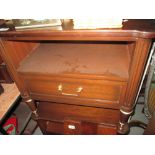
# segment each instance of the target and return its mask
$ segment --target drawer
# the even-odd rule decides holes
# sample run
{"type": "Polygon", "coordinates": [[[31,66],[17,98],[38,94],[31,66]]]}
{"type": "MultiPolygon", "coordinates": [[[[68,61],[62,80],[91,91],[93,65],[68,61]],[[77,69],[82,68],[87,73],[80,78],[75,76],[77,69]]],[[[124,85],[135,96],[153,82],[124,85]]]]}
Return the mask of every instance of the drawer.
{"type": "MultiPolygon", "coordinates": [[[[40,125],[44,124],[44,129],[43,133],[46,134],[53,134],[74,135],[115,135],[117,134],[117,130],[116,125],[102,124],[93,123],[89,122],[85,122],[81,120],[69,119],[68,119],[61,122],[52,121],[46,120],[38,120],[38,121],[40,125]]],[[[43,128],[42,129],[43,131],[43,128]]]]}
{"type": "Polygon", "coordinates": [[[116,134],[116,126],[119,121],[119,110],[106,109],[102,108],[90,107],[75,105],[47,102],[39,102],[38,105],[38,115],[39,115],[38,119],[38,123],[40,128],[44,134],[69,134],[69,135],[73,134],[77,135],[78,134],[90,135],[101,134],[105,135],[116,134]]]}
{"type": "Polygon", "coordinates": [[[64,122],[64,120],[69,120],[70,118],[74,120],[82,120],[85,122],[99,123],[110,124],[117,124],[119,120],[120,115],[120,111],[118,110],[108,109],[92,107],[76,105],[74,105],[63,103],[44,102],[40,102],[39,100],[38,108],[37,113],[38,111],[39,119],[47,120],[55,122],[64,122]]]}
{"type": "Polygon", "coordinates": [[[44,120],[46,126],[45,127],[45,133],[50,134],[64,134],[64,132],[63,123],[61,122],[56,122],[48,121],[44,120]]]}
{"type": "Polygon", "coordinates": [[[90,104],[96,106],[105,106],[109,107],[118,108],[119,104],[122,102],[123,98],[125,92],[126,84],[125,82],[120,82],[101,80],[89,80],[83,79],[63,78],[49,78],[43,77],[45,78],[39,78],[35,77],[31,76],[33,77],[24,77],[24,80],[26,83],[27,88],[29,92],[34,99],[51,101],[56,102],[65,102],[70,103],[90,104]],[[100,105],[98,104],[96,103],[100,103],[100,105]]]}

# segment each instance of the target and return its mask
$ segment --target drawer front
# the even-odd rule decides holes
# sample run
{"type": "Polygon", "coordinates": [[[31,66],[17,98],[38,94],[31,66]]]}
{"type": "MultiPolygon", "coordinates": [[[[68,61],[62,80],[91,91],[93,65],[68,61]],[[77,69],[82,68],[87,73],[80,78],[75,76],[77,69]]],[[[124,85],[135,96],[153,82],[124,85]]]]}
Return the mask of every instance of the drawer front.
{"type": "Polygon", "coordinates": [[[44,121],[46,125],[45,129],[45,133],[52,134],[64,134],[63,123],[59,122],[56,122],[52,121],[54,122],[50,121],[44,121]]]}
{"type": "Polygon", "coordinates": [[[120,118],[120,111],[118,110],[107,109],[101,108],[91,107],[76,105],[64,104],[60,103],[44,102],[39,102],[38,107],[38,115],[42,118],[48,120],[50,120],[61,121],[67,118],[73,117],[71,118],[79,118],[88,122],[90,121],[96,123],[102,123],[100,122],[112,124],[117,124],[120,118]]]}
{"type": "Polygon", "coordinates": [[[52,121],[46,120],[40,120],[38,121],[40,125],[41,123],[45,124],[44,130],[43,133],[46,134],[53,134],[74,135],[115,135],[117,134],[117,130],[116,125],[100,124],[88,122],[85,122],[81,120],[69,119],[68,119],[61,122],[52,121]]]}
{"type": "Polygon", "coordinates": [[[68,119],[63,121],[65,122],[63,123],[64,125],[64,134],[69,135],[78,135],[83,134],[82,127],[82,122],[80,120],[68,119]]]}
{"type": "Polygon", "coordinates": [[[102,108],[90,107],[75,105],[64,104],[60,103],[44,102],[39,102],[38,107],[38,115],[39,115],[38,119],[38,123],[40,127],[40,128],[44,134],[86,134],[84,135],[90,134],[92,135],[97,134],[116,134],[116,124],[118,123],[119,119],[119,110],[114,110],[106,109],[102,108]]]}
{"type": "Polygon", "coordinates": [[[52,99],[49,101],[60,102],[57,100],[53,100],[55,95],[55,97],[59,97],[62,99],[73,99],[88,100],[91,102],[93,101],[97,103],[97,102],[108,103],[119,105],[119,104],[123,98],[123,97],[125,90],[126,83],[124,82],[117,82],[101,80],[91,80],[81,79],[61,78],[53,78],[45,79],[47,78],[42,79],[36,78],[25,78],[25,81],[30,94],[35,96],[37,96],[41,97],[37,99],[41,99],[42,96],[42,99],[52,99]]]}

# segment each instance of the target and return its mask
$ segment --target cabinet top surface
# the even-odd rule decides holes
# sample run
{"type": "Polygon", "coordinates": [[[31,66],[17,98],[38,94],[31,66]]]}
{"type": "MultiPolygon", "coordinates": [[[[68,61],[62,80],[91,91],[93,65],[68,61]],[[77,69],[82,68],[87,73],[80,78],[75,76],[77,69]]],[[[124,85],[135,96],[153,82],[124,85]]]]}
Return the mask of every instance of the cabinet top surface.
{"type": "Polygon", "coordinates": [[[116,28],[110,29],[112,28],[94,29],[74,29],[73,24],[71,23],[62,25],[61,30],[57,27],[48,27],[39,29],[39,28],[34,29],[16,30],[11,30],[3,32],[0,32],[0,37],[7,37],[15,39],[22,39],[27,38],[32,39],[35,37],[37,40],[37,37],[43,38],[48,37],[52,40],[61,40],[65,39],[68,40],[79,39],[84,38],[84,40],[98,40],[102,39],[105,40],[106,38],[110,40],[116,38],[125,38],[123,39],[132,38],[155,38],[155,20],[143,19],[139,19],[137,20],[134,19],[123,22],[123,27],[121,28],[116,28]]]}

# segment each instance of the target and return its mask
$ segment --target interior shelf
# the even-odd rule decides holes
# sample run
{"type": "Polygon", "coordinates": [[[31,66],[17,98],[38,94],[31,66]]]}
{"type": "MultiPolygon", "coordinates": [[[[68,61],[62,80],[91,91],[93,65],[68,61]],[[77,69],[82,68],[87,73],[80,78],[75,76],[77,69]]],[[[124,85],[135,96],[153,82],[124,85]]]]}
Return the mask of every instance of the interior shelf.
{"type": "Polygon", "coordinates": [[[28,74],[28,73],[39,74],[50,74],[54,75],[58,74],[69,75],[73,74],[84,75],[90,75],[116,77],[124,79],[128,79],[128,73],[130,61],[130,57],[127,43],[111,43],[113,44],[105,43],[51,43],[40,43],[38,47],[21,62],[19,68],[18,67],[18,72],[28,74]]]}

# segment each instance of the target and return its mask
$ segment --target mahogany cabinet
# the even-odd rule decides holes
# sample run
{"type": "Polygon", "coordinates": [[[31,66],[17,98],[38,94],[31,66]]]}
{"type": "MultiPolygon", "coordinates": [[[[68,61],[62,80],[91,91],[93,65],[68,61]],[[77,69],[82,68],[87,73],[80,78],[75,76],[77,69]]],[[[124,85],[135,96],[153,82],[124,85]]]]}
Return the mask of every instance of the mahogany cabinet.
{"type": "Polygon", "coordinates": [[[141,80],[152,43],[152,39],[155,38],[155,24],[154,20],[129,20],[124,23],[122,29],[107,29],[85,30],[75,30],[71,24],[66,25],[60,30],[54,28],[49,28],[29,30],[23,30],[0,32],[0,45],[1,55],[5,61],[13,78],[16,83],[24,102],[29,106],[33,113],[33,117],[37,122],[44,134],[124,134],[128,132],[128,121],[129,117],[133,112],[136,97],[141,80]]]}

